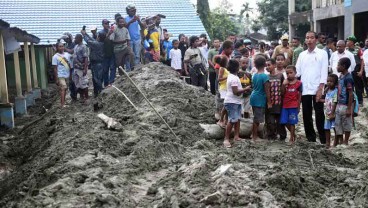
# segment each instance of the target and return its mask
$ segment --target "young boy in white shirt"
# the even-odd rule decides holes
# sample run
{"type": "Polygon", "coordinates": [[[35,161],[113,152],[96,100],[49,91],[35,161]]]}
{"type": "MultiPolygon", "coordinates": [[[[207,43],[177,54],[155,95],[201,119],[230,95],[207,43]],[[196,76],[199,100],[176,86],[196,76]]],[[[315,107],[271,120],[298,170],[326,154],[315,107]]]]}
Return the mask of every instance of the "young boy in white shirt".
{"type": "Polygon", "coordinates": [[[172,43],[173,47],[170,51],[170,56],[169,56],[171,59],[171,67],[175,69],[179,74],[182,74],[182,56],[181,51],[179,48],[178,50],[179,42],[178,40],[173,40],[172,43]]]}

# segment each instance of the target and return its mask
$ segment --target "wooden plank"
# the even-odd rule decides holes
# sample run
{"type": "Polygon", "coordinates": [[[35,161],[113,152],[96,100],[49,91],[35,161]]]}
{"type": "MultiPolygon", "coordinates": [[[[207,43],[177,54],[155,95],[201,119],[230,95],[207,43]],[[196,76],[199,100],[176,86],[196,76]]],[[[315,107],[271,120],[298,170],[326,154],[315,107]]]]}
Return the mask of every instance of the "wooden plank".
{"type": "Polygon", "coordinates": [[[19,57],[18,51],[17,51],[13,53],[14,63],[15,74],[16,86],[17,97],[22,97],[22,93],[21,80],[20,70],[19,57]]]}
{"type": "Polygon", "coordinates": [[[3,36],[1,32],[0,33],[0,103],[6,104],[9,103],[8,95],[7,78],[5,60],[4,45],[3,36]]]}
{"type": "Polygon", "coordinates": [[[35,52],[34,45],[35,44],[31,43],[31,56],[32,68],[33,82],[33,86],[34,88],[38,88],[38,83],[37,72],[36,63],[35,52]]]}
{"type": "Polygon", "coordinates": [[[30,67],[29,50],[28,42],[26,42],[28,41],[24,42],[24,54],[25,62],[26,78],[26,86],[27,92],[31,92],[32,91],[31,74],[30,67]]]}

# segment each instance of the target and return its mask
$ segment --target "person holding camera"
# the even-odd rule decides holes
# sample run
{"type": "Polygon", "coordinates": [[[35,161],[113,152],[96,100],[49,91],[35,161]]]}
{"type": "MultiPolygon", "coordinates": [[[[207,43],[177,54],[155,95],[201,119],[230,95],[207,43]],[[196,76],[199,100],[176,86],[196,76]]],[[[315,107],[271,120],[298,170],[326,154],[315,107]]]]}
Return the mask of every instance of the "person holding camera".
{"type": "Polygon", "coordinates": [[[94,89],[94,97],[97,97],[98,95],[102,90],[103,74],[104,70],[103,66],[104,56],[104,42],[106,35],[105,33],[98,33],[96,39],[96,40],[89,36],[86,32],[86,30],[82,30],[81,33],[88,46],[90,49],[90,53],[89,55],[91,67],[93,85],[94,89]]]}
{"type": "Polygon", "coordinates": [[[128,16],[125,17],[126,24],[126,28],[128,29],[130,36],[131,40],[130,41],[130,45],[133,50],[134,54],[134,59],[135,65],[141,64],[140,63],[141,43],[141,39],[140,28],[144,28],[144,26],[141,21],[140,17],[136,14],[136,8],[134,4],[130,4],[126,7],[126,11],[128,15],[128,16]]]}
{"type": "Polygon", "coordinates": [[[200,50],[198,47],[200,43],[199,37],[197,36],[191,36],[189,40],[190,40],[190,48],[187,49],[184,56],[184,70],[186,74],[190,76],[192,85],[197,86],[203,87],[205,90],[206,86],[206,81],[207,75],[206,64],[205,60],[202,55],[200,50]],[[189,66],[189,71],[188,69],[189,66]]]}

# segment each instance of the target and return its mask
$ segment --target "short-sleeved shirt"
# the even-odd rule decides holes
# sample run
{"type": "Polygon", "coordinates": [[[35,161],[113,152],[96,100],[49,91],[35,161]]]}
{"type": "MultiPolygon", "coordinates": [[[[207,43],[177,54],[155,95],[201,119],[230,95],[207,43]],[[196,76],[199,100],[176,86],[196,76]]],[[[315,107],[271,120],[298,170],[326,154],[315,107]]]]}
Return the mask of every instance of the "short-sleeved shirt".
{"type": "Polygon", "coordinates": [[[324,106],[325,118],[327,120],[329,120],[329,116],[331,113],[333,109],[333,106],[336,102],[337,104],[337,99],[338,89],[336,88],[333,90],[331,90],[329,89],[326,94],[324,106]]]}
{"type": "Polygon", "coordinates": [[[175,69],[182,69],[182,62],[181,51],[178,49],[174,49],[174,48],[170,50],[171,63],[171,67],[175,69]]]}
{"type": "Polygon", "coordinates": [[[168,40],[164,40],[162,43],[162,47],[166,54],[166,60],[167,60],[171,59],[170,55],[170,51],[173,47],[172,42],[168,40]]]}
{"type": "MultiPolygon", "coordinates": [[[[216,55],[218,55],[218,50],[214,49],[210,49],[212,50],[209,50],[208,55],[208,60],[212,62],[214,65],[214,60],[213,60],[216,55]]],[[[210,66],[209,67],[209,72],[215,72],[215,69],[210,66]]]]}
{"type": "Polygon", "coordinates": [[[144,34],[146,37],[148,33],[149,34],[149,38],[153,41],[153,50],[156,51],[160,51],[160,35],[157,29],[153,29],[148,31],[147,29],[144,30],[144,34]]]}
{"type": "Polygon", "coordinates": [[[283,74],[279,73],[280,74],[271,75],[271,74],[269,75],[270,89],[270,99],[272,104],[272,108],[270,109],[269,109],[271,113],[280,113],[281,111],[282,102],[281,91],[281,87],[284,80],[283,74]]]}
{"type": "MultiPolygon", "coordinates": [[[[128,40],[129,42],[130,38],[129,31],[124,27],[122,28],[116,27],[114,31],[110,36],[110,40],[115,41],[121,41],[128,40]]],[[[114,44],[114,52],[119,52],[123,50],[127,47],[127,42],[124,43],[114,44]]]]}
{"type": "Polygon", "coordinates": [[[266,74],[262,73],[257,73],[252,76],[252,86],[253,90],[250,99],[250,105],[254,107],[266,107],[266,94],[264,86],[265,83],[269,81],[269,77],[266,74]]]}
{"type": "Polygon", "coordinates": [[[189,60],[190,60],[190,62],[194,67],[194,65],[202,63],[201,56],[201,52],[199,48],[188,48],[185,53],[184,57],[184,61],[189,60]],[[197,56],[193,58],[189,58],[193,55],[194,55],[197,54],[197,56]]]}
{"type": "Polygon", "coordinates": [[[85,58],[88,58],[87,52],[87,48],[86,45],[82,44],[78,44],[74,46],[73,63],[74,69],[84,69],[84,62],[85,58]]]}
{"type": "Polygon", "coordinates": [[[300,53],[304,51],[303,47],[299,46],[298,47],[294,49],[293,54],[292,65],[294,65],[295,67],[298,58],[300,54],[300,53]]]}
{"type": "Polygon", "coordinates": [[[344,75],[342,75],[340,76],[338,90],[338,104],[347,105],[348,103],[349,96],[348,91],[349,90],[354,88],[354,83],[353,78],[351,74],[352,73],[348,73],[344,75]]]}
{"type": "Polygon", "coordinates": [[[57,76],[60,78],[68,78],[70,75],[70,69],[68,63],[70,64],[71,62],[71,55],[68,53],[64,52],[63,54],[57,53],[53,56],[52,60],[52,64],[53,66],[57,66],[57,76]]]}
{"type": "Polygon", "coordinates": [[[224,104],[225,103],[242,104],[242,96],[240,95],[238,96],[233,93],[232,87],[236,86],[239,89],[237,90],[241,90],[242,88],[240,80],[238,76],[231,74],[229,74],[227,78],[227,88],[226,95],[224,100],[224,104]]]}
{"type": "MultiPolygon", "coordinates": [[[[140,30],[140,26],[138,22],[139,21],[135,21],[129,25],[128,29],[130,37],[132,41],[136,41],[141,40],[140,30]]],[[[128,23],[130,21],[135,17],[133,16],[134,17],[127,16],[126,18],[125,16],[125,21],[128,23]]]]}
{"type": "Polygon", "coordinates": [[[283,102],[283,108],[298,108],[300,103],[299,102],[299,96],[302,92],[303,87],[302,86],[302,82],[298,80],[293,84],[290,84],[285,87],[285,92],[283,102]]]}

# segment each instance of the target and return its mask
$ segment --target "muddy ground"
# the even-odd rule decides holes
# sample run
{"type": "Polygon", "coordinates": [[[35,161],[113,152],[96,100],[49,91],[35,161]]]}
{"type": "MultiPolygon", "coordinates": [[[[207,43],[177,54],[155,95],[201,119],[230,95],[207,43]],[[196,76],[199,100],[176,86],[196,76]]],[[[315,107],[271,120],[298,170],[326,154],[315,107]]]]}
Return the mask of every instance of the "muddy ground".
{"type": "MultiPolygon", "coordinates": [[[[177,137],[172,134],[128,80],[124,77],[118,78],[115,85],[128,95],[134,104],[139,108],[137,112],[115,88],[105,89],[101,95],[86,106],[79,103],[72,103],[68,108],[60,109],[58,100],[52,95],[44,99],[53,104],[47,107],[47,112],[41,107],[25,120],[14,130],[1,132],[0,177],[0,207],[174,207],[368,207],[368,156],[366,107],[357,119],[357,129],[352,137],[351,146],[327,150],[321,145],[299,141],[292,147],[283,142],[262,140],[259,144],[252,144],[248,140],[237,143],[230,149],[223,149],[221,140],[207,139],[199,124],[214,124],[214,98],[210,93],[186,84],[169,68],[156,64],[151,64],[131,73],[131,77],[137,84],[172,128],[177,137]],[[118,120],[124,128],[111,131],[97,116],[100,112],[118,120]]],[[[300,124],[297,129],[300,135],[304,134],[300,124]]]]}

